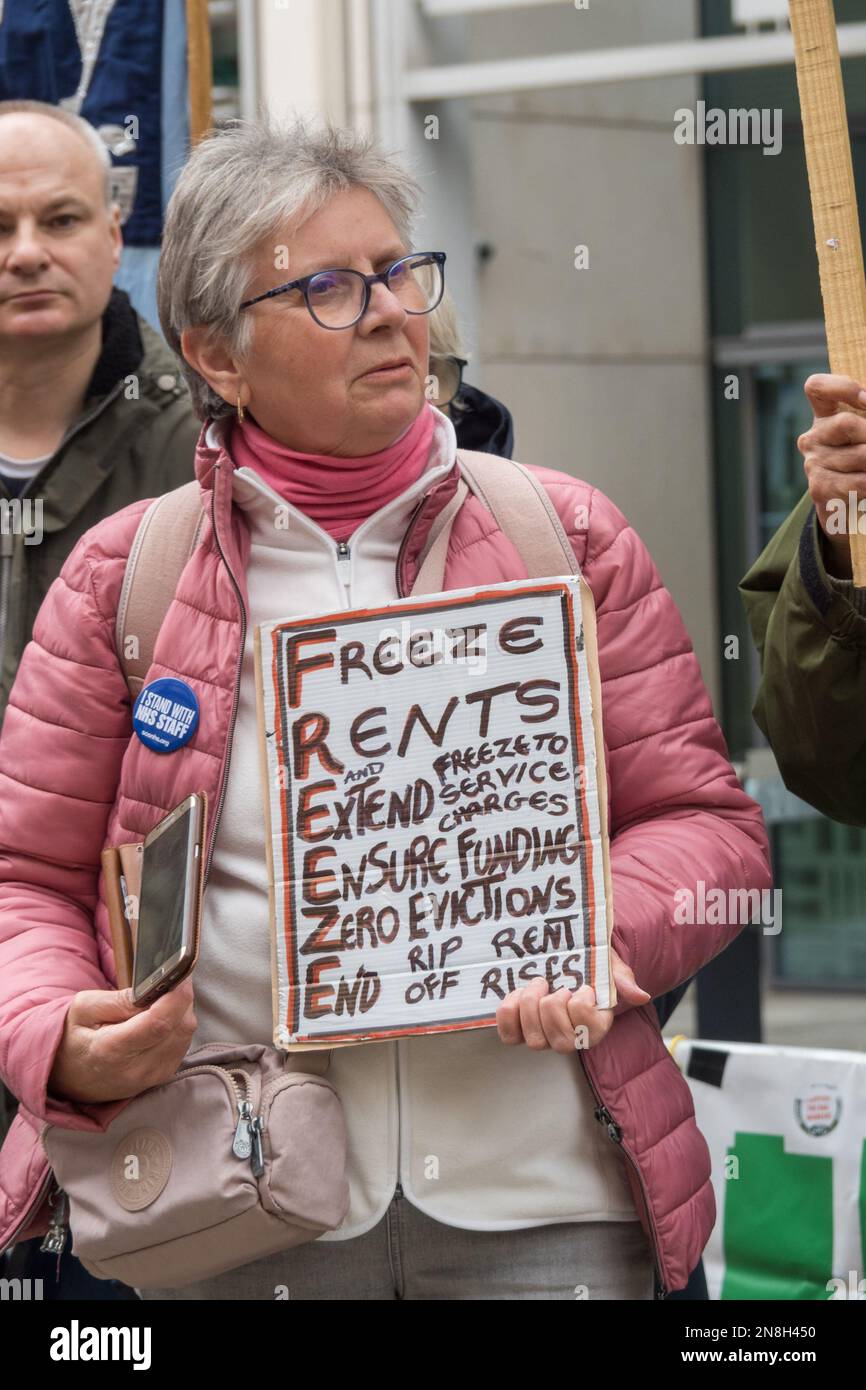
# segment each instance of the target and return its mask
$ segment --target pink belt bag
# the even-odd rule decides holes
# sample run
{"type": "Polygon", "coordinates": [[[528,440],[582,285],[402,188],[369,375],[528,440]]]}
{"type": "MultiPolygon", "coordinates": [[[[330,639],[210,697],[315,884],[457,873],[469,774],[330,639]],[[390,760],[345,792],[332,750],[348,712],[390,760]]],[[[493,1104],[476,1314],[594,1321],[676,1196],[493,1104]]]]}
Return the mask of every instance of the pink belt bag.
{"type": "Polygon", "coordinates": [[[313,1239],[341,1225],[349,1206],[344,1113],[337,1093],[326,1077],[297,1067],[322,1065],[322,1054],[286,1054],[266,1045],[208,1044],[189,1053],[174,1078],[139,1095],[100,1133],[75,1131],[49,1124],[41,1130],[42,1143],[58,1184],[68,1198],[74,1254],[95,1278],[117,1279],[137,1289],[180,1288],[313,1239]]]}

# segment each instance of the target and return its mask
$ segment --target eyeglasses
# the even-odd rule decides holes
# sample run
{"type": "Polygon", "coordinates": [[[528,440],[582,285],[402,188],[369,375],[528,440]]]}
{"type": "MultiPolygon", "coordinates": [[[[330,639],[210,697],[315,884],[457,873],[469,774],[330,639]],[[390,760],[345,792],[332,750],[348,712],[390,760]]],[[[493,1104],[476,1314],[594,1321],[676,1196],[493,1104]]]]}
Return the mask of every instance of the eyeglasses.
{"type": "Polygon", "coordinates": [[[408,314],[428,314],[440,303],[444,290],[444,264],[447,254],[439,252],[409,254],[396,261],[386,271],[369,275],[350,269],[326,269],[278,286],[242,303],[239,309],[245,309],[256,303],[295,290],[302,291],[310,315],[321,327],[332,330],[349,328],[361,319],[369,306],[372,285],[383,282],[408,314]]]}
{"type": "Polygon", "coordinates": [[[436,394],[431,396],[432,403],[440,408],[450,404],[455,400],[462,386],[464,369],[467,364],[467,360],[454,355],[440,356],[430,356],[431,373],[436,389],[436,394]]]}

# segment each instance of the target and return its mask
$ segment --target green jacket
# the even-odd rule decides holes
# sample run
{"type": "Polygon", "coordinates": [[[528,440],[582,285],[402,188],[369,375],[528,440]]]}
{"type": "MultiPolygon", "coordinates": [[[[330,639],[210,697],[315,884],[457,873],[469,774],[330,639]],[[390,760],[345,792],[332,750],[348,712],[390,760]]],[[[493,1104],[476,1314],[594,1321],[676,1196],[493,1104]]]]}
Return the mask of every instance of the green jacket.
{"type": "Polygon", "coordinates": [[[0,479],[0,723],[23,650],[30,638],[34,620],[45,595],[81,534],[105,517],[142,498],[153,497],[194,478],[194,448],[201,426],[193,412],[177,361],[160,336],[135,313],[124,291],[114,288],[103,318],[102,350],[88,388],[83,410],[39,475],[28,482],[20,497],[31,506],[18,508],[0,479]],[[34,503],[41,500],[41,541],[36,542],[39,513],[34,503]],[[29,538],[22,534],[19,519],[35,531],[29,538]]]}
{"type": "Polygon", "coordinates": [[[823,537],[810,496],[807,492],[739,585],[762,664],[762,677],[753,709],[754,717],[769,741],[788,789],[837,821],[866,827],[866,591],[826,574],[823,537]]]}

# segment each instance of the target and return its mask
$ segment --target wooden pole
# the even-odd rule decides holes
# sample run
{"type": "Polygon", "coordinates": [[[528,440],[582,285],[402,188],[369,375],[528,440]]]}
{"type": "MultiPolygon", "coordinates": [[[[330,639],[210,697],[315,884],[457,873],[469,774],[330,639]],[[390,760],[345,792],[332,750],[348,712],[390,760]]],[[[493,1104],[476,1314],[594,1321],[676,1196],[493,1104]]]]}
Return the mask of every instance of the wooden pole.
{"type": "MultiPolygon", "coordinates": [[[[794,40],[796,68],[830,366],[832,373],[851,377],[866,387],[866,282],[833,0],[789,0],[790,20],[794,40]]],[[[849,534],[854,584],[866,588],[866,536],[852,530],[849,534]]]]}
{"type": "Polygon", "coordinates": [[[190,122],[190,144],[193,148],[212,127],[212,56],[208,0],[186,0],[188,89],[190,122]]]}

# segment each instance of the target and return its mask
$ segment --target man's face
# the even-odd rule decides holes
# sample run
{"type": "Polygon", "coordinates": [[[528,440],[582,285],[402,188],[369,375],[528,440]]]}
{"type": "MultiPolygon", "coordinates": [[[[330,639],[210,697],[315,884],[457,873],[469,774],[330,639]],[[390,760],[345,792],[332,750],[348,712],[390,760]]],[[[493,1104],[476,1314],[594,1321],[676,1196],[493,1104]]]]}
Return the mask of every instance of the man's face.
{"type": "Polygon", "coordinates": [[[11,345],[79,332],[97,321],[105,311],[122,248],[118,207],[105,205],[103,169],[82,138],[56,120],[33,113],[14,113],[0,117],[0,344],[11,345]]]}

